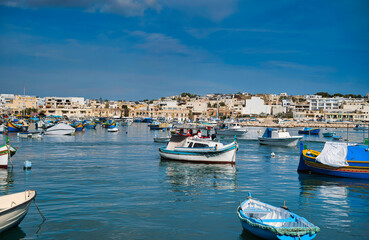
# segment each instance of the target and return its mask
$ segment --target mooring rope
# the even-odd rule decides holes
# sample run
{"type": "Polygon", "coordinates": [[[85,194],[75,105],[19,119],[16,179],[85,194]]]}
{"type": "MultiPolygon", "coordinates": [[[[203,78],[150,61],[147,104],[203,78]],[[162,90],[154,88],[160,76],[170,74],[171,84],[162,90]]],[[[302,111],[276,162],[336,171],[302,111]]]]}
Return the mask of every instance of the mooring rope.
{"type": "Polygon", "coordinates": [[[46,219],[42,213],[41,212],[37,204],[36,203],[35,199],[33,199],[34,202],[37,209],[39,213],[43,219],[43,221],[46,221],[46,219]]]}

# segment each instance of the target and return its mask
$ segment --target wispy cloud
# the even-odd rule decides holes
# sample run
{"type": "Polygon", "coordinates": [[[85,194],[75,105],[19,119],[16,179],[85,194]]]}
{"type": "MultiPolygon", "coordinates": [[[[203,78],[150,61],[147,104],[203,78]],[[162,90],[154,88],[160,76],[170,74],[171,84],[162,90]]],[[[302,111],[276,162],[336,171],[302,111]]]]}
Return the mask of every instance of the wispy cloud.
{"type": "Polygon", "coordinates": [[[190,16],[203,17],[215,21],[220,21],[234,13],[237,9],[238,0],[198,0],[194,1],[184,0],[62,0],[0,0],[0,5],[4,5],[10,7],[28,8],[51,7],[82,8],[89,12],[97,12],[118,14],[129,17],[136,16],[140,16],[144,15],[145,11],[150,9],[155,11],[160,12],[163,7],[182,11],[190,16]]]}
{"type": "Polygon", "coordinates": [[[62,0],[64,1],[56,0],[0,0],[0,4],[10,7],[28,8],[51,7],[82,8],[89,12],[93,12],[112,13],[122,15],[129,17],[134,16],[142,16],[146,10],[151,9],[158,11],[160,11],[161,7],[157,0],[110,0],[106,1],[102,0],[62,0]]]}
{"type": "Polygon", "coordinates": [[[260,33],[281,33],[281,31],[269,29],[255,28],[186,28],[185,31],[191,35],[197,38],[206,38],[210,36],[211,34],[219,32],[241,32],[260,33]]]}
{"type": "Polygon", "coordinates": [[[335,68],[326,66],[318,66],[306,65],[293,62],[283,61],[269,61],[265,63],[265,67],[287,69],[291,70],[307,72],[315,73],[320,72],[329,73],[333,73],[337,71],[335,68]]]}

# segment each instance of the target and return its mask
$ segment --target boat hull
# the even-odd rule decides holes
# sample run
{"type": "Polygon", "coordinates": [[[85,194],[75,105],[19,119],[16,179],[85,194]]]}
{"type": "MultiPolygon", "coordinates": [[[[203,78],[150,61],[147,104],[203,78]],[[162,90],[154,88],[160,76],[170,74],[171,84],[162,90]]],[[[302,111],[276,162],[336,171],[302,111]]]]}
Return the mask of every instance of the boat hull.
{"type": "Polygon", "coordinates": [[[220,129],[222,130],[217,130],[216,133],[217,135],[228,136],[234,136],[236,135],[238,137],[245,135],[247,132],[247,130],[240,130],[240,129],[238,130],[234,129],[236,130],[230,129],[220,129]]]}
{"type": "Polygon", "coordinates": [[[247,222],[240,220],[242,225],[243,229],[247,231],[253,235],[263,239],[280,240],[308,240],[312,239],[316,237],[316,234],[311,234],[313,235],[308,234],[301,236],[297,237],[291,236],[283,236],[279,235],[279,236],[268,230],[266,230],[259,228],[250,226],[247,222]]]}
{"type": "Polygon", "coordinates": [[[218,151],[214,150],[210,150],[208,151],[204,150],[203,152],[191,152],[166,150],[166,147],[159,148],[159,152],[160,156],[164,159],[176,161],[190,162],[199,163],[219,163],[223,164],[226,163],[235,164],[237,146],[236,142],[223,149],[218,151]]]}
{"type": "Polygon", "coordinates": [[[20,127],[17,126],[11,122],[8,122],[8,124],[7,131],[10,132],[24,132],[28,130],[28,126],[24,126],[20,127]]]}
{"type": "MultiPolygon", "coordinates": [[[[15,200],[9,203],[9,208],[3,209],[0,213],[0,233],[11,228],[15,227],[20,224],[20,223],[24,218],[28,212],[28,210],[32,200],[36,197],[36,192],[34,191],[26,191],[24,194],[26,195],[25,199],[23,196],[23,201],[19,202],[15,200]]],[[[3,199],[11,197],[11,195],[7,195],[0,198],[0,201],[4,201],[3,199]]],[[[19,194],[18,195],[23,193],[23,191],[22,193],[17,193],[19,194]]],[[[17,195],[17,194],[11,194],[13,195],[17,195]]]]}
{"type": "Polygon", "coordinates": [[[302,137],[281,138],[267,138],[259,137],[259,142],[261,145],[265,145],[280,146],[291,147],[296,146],[298,142],[302,137]]]}
{"type": "MultiPolygon", "coordinates": [[[[8,168],[9,152],[8,146],[6,145],[2,145],[4,146],[0,146],[0,168],[8,168]]],[[[10,155],[12,156],[16,153],[16,149],[11,146],[9,146],[10,150],[10,155]]]]}
{"type": "Polygon", "coordinates": [[[311,135],[319,135],[320,129],[313,129],[311,130],[300,130],[299,129],[298,134],[311,135]]]}

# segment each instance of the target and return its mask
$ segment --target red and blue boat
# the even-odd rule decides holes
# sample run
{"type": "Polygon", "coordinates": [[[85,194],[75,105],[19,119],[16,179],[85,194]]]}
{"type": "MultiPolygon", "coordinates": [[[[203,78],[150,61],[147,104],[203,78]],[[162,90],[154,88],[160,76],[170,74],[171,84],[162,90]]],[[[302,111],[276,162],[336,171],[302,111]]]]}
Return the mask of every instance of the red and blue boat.
{"type": "Polygon", "coordinates": [[[369,150],[368,146],[362,145],[347,145],[347,143],[339,143],[327,142],[322,152],[308,149],[305,149],[303,143],[300,143],[300,162],[298,168],[298,172],[310,172],[338,177],[365,179],[369,179],[369,150]]]}
{"type": "Polygon", "coordinates": [[[304,129],[298,131],[298,134],[311,135],[319,135],[320,129],[318,128],[314,128],[314,129],[309,127],[305,127],[304,129]]]}

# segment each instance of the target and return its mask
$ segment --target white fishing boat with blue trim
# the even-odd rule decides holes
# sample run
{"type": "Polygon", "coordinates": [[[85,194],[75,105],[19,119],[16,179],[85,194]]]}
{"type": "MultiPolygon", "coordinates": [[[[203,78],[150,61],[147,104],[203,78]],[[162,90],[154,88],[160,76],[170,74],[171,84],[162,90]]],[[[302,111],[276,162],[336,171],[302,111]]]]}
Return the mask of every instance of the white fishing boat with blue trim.
{"type": "Polygon", "coordinates": [[[295,146],[296,146],[298,142],[302,137],[303,136],[290,136],[289,132],[288,132],[284,129],[279,129],[267,128],[264,133],[262,137],[258,137],[259,143],[263,145],[284,146],[288,147],[295,146]]]}
{"type": "Polygon", "coordinates": [[[306,240],[313,239],[320,230],[319,228],[308,221],[304,218],[296,214],[289,211],[286,206],[280,207],[276,207],[259,201],[252,198],[250,192],[247,200],[241,203],[237,210],[237,213],[243,228],[247,231],[260,238],[264,239],[287,240],[306,240]]]}
{"type": "Polygon", "coordinates": [[[173,135],[170,140],[167,146],[159,148],[159,153],[162,158],[170,160],[179,161],[202,163],[228,163],[235,164],[236,156],[236,152],[238,149],[238,145],[236,140],[229,144],[225,145],[219,142],[208,140],[203,139],[195,137],[190,137],[178,135],[173,135]]]}

